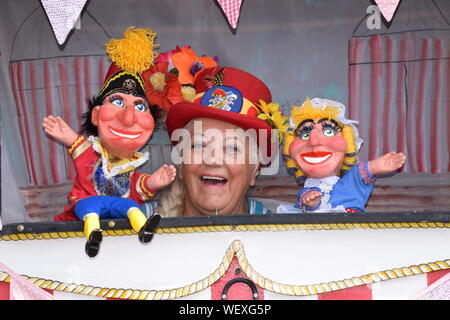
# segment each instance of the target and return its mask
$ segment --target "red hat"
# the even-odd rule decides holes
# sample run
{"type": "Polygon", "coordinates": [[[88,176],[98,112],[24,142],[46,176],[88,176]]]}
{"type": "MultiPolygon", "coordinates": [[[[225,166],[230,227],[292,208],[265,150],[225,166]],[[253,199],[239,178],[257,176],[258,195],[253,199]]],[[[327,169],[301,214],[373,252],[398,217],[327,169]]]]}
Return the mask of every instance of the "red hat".
{"type": "Polygon", "coordinates": [[[261,80],[247,72],[235,68],[218,66],[206,69],[197,75],[194,85],[197,95],[195,99],[191,102],[181,102],[172,106],[167,115],[166,126],[170,137],[175,129],[183,128],[190,120],[197,118],[208,118],[215,119],[233,124],[245,130],[250,129],[255,129],[258,136],[258,145],[260,141],[260,130],[263,129],[267,132],[267,147],[266,156],[271,157],[271,145],[272,127],[265,121],[257,117],[261,112],[259,105],[261,100],[267,103],[271,102],[271,94],[269,89],[261,80]],[[225,97],[222,93],[226,93],[225,97]]]}

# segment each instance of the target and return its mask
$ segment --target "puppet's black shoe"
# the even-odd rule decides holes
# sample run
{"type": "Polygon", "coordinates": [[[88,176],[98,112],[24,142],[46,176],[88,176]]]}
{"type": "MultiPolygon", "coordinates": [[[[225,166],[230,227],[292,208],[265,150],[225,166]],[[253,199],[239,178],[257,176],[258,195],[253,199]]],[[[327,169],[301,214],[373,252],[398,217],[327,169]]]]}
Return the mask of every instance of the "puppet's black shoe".
{"type": "Polygon", "coordinates": [[[85,248],[86,253],[90,258],[95,257],[98,253],[100,248],[100,244],[102,240],[102,230],[98,229],[94,229],[91,233],[88,240],[87,240],[85,248]]]}
{"type": "Polygon", "coordinates": [[[161,215],[155,214],[147,219],[146,223],[144,225],[140,230],[138,234],[139,241],[143,243],[148,243],[152,240],[154,233],[158,227],[161,219],[161,215]]]}

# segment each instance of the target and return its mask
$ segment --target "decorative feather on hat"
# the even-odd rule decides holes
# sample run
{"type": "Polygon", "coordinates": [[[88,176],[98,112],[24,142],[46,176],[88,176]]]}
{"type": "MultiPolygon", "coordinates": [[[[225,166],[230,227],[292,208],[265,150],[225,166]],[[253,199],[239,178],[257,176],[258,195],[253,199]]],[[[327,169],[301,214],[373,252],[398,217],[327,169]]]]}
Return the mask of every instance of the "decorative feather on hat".
{"type": "Polygon", "coordinates": [[[159,45],[154,43],[157,34],[153,32],[148,28],[140,28],[130,27],[125,30],[123,39],[111,39],[106,45],[106,50],[112,62],[105,78],[105,82],[99,96],[104,98],[114,92],[122,92],[129,93],[147,98],[145,84],[142,77],[142,73],[151,67],[156,56],[155,48],[159,45]]]}

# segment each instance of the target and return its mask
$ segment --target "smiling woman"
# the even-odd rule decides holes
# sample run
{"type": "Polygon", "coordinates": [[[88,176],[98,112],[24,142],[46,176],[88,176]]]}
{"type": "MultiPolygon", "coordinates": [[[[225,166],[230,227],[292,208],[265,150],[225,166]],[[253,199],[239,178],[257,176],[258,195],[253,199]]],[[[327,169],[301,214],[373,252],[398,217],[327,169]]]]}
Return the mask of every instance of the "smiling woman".
{"type": "Polygon", "coordinates": [[[247,192],[251,186],[255,185],[261,162],[260,156],[273,157],[278,149],[278,140],[272,141],[272,127],[269,122],[257,117],[261,112],[260,103],[271,103],[271,93],[263,82],[254,76],[242,70],[226,67],[207,68],[198,75],[194,85],[198,94],[193,102],[184,102],[175,105],[169,110],[166,123],[179,157],[179,174],[169,190],[162,194],[159,203],[149,203],[145,206],[151,214],[159,204],[157,211],[163,216],[223,215],[248,213],[258,214],[270,212],[260,203],[247,198],[247,192]]]}

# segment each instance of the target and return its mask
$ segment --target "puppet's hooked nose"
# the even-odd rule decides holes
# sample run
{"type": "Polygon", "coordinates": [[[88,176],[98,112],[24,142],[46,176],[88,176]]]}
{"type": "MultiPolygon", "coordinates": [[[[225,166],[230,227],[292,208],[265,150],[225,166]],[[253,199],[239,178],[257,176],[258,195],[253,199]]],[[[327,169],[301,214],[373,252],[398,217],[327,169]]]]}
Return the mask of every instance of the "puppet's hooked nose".
{"type": "Polygon", "coordinates": [[[133,125],[136,121],[136,113],[135,109],[133,105],[127,105],[121,111],[117,113],[117,116],[124,126],[129,126],[133,125]]]}

